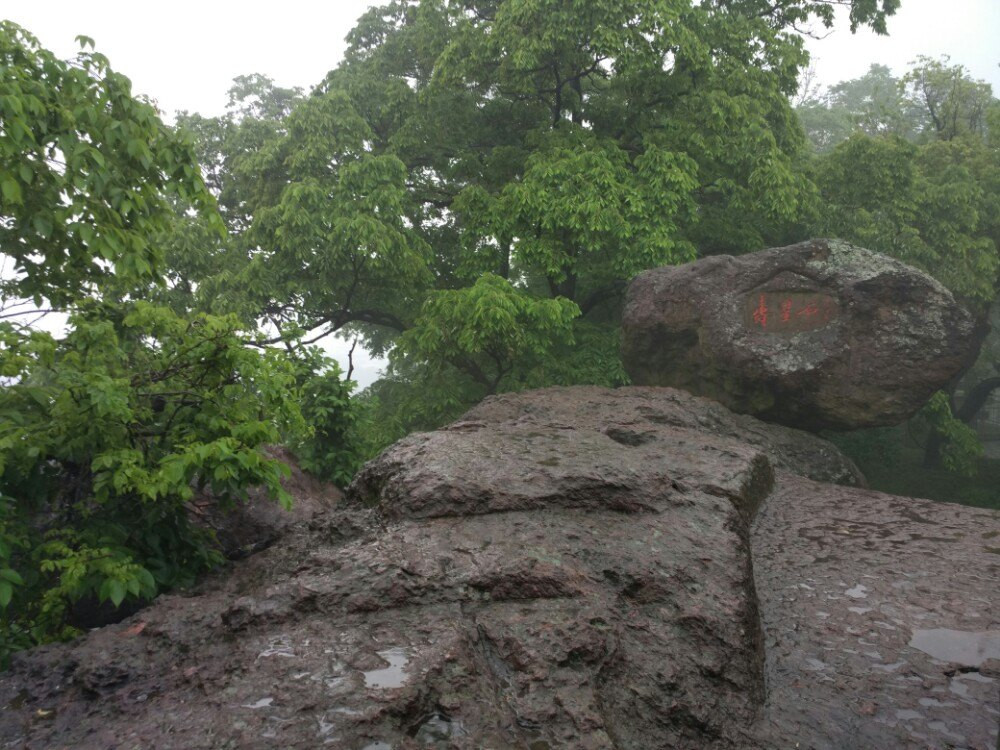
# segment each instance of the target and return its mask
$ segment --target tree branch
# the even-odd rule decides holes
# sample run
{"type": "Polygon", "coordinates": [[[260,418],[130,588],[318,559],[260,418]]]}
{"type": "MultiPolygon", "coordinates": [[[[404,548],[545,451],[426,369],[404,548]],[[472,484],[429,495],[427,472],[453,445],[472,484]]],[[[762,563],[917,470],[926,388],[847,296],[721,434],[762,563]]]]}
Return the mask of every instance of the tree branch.
{"type": "Polygon", "coordinates": [[[591,292],[584,301],[579,304],[582,316],[585,316],[594,308],[606,301],[622,294],[626,286],[625,280],[618,279],[605,286],[591,292]]]}
{"type": "Polygon", "coordinates": [[[994,390],[1000,389],[1000,376],[995,376],[979,382],[971,389],[960,407],[955,413],[956,418],[965,423],[969,423],[973,420],[989,399],[994,390]]]}

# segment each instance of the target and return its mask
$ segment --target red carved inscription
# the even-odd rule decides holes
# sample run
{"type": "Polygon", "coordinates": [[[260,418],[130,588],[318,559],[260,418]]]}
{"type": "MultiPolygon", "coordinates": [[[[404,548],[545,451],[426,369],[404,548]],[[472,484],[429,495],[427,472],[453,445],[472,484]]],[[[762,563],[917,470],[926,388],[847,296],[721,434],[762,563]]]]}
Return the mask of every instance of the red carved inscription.
{"type": "Polygon", "coordinates": [[[750,329],[770,333],[795,333],[813,330],[824,327],[839,316],[839,306],[835,298],[826,294],[814,292],[788,291],[753,293],[747,299],[744,318],[746,324],[750,329]]]}

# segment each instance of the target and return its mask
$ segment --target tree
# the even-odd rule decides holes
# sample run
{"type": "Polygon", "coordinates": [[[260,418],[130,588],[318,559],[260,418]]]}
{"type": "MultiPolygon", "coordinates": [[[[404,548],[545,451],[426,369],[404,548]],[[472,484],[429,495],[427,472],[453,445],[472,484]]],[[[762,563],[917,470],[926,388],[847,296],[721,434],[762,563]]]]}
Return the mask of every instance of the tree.
{"type": "Polygon", "coordinates": [[[19,321],[17,312],[0,315],[0,556],[0,668],[12,650],[73,634],[71,610],[83,598],[112,603],[148,599],[160,590],[188,583],[220,559],[210,534],[193,523],[186,504],[196,489],[207,488],[220,505],[240,500],[248,487],[261,485],[287,504],[280,480],[288,468],[262,451],[264,444],[304,432],[297,402],[296,372],[282,351],[247,348],[247,333],[235,316],[182,314],[135,299],[165,294],[163,236],[183,219],[197,225],[206,239],[221,245],[225,230],[187,139],[163,125],[150,104],[131,97],[128,79],[112,71],[101,54],[85,51],[68,63],[56,58],[19,27],[3,21],[0,34],[0,252],[13,260],[15,273],[0,288],[0,306],[25,297],[69,314],[68,333],[60,338],[19,321]]]}
{"type": "Polygon", "coordinates": [[[923,131],[937,140],[951,140],[964,134],[985,136],[988,110],[996,105],[991,86],[984,82],[971,79],[963,65],[948,65],[948,57],[937,60],[920,55],[915,66],[907,73],[902,82],[914,103],[922,109],[927,119],[923,131]]]}
{"type": "Polygon", "coordinates": [[[300,417],[293,399],[294,372],[277,349],[263,355],[245,346],[236,320],[209,316],[182,318],[167,310],[139,302],[129,306],[84,303],[70,319],[70,331],[61,341],[44,332],[25,333],[1,327],[0,373],[14,382],[0,391],[0,575],[0,659],[13,647],[74,634],[66,621],[73,603],[88,595],[118,605],[127,597],[149,599],[161,589],[186,584],[219,561],[210,533],[193,525],[186,506],[196,488],[208,488],[221,504],[239,501],[247,487],[262,485],[286,504],[291,500],[278,483],[288,468],[260,452],[260,446],[278,441],[282,428],[298,428],[300,417]]]}
{"type": "Polygon", "coordinates": [[[996,297],[997,272],[999,268],[996,183],[1000,175],[1000,154],[981,141],[937,142],[918,147],[897,137],[873,138],[859,134],[842,143],[815,164],[816,179],[823,201],[811,233],[840,237],[894,257],[928,271],[961,296],[982,305],[996,297]]]}
{"type": "MultiPolygon", "coordinates": [[[[643,268],[693,259],[698,252],[746,251],[788,237],[815,193],[798,166],[803,138],[788,100],[807,56],[793,28],[811,17],[832,20],[829,5],[799,0],[718,0],[704,4],[685,0],[477,0],[462,2],[396,0],[366,13],[351,33],[345,61],[281,123],[274,137],[241,160],[258,181],[243,205],[249,219],[229,271],[203,281],[230,309],[268,320],[279,330],[361,334],[367,346],[382,354],[400,342],[381,401],[384,407],[406,382],[426,382],[419,371],[447,378],[447,384],[423,394],[449,398],[449,409],[411,408],[412,413],[451,414],[490,392],[550,381],[621,383],[613,328],[626,280],[643,268]],[[462,309],[486,291],[530,310],[557,299],[580,313],[573,325],[575,376],[563,368],[538,380],[533,347],[523,348],[520,335],[552,352],[570,349],[564,326],[549,326],[544,316],[528,316],[522,329],[472,330],[489,320],[462,320],[466,340],[489,340],[505,361],[490,367],[461,351],[419,346],[441,325],[441,298],[462,309]]],[[[852,23],[881,29],[898,2],[852,2],[852,23]]],[[[246,180],[234,161],[219,194],[246,180]]]]}
{"type": "MultiPolygon", "coordinates": [[[[828,116],[850,122],[853,133],[830,149],[835,132],[829,131],[813,141],[820,153],[812,165],[821,196],[809,233],[835,235],[888,254],[922,268],[940,280],[975,310],[984,323],[991,304],[995,307],[1000,259],[1000,146],[990,122],[1000,122],[1000,106],[987,83],[971,79],[963,68],[922,56],[900,80],[891,77],[886,69],[874,66],[867,76],[832,87],[821,108],[828,116]],[[875,107],[878,90],[889,105],[875,107]]],[[[997,349],[989,341],[969,375],[937,396],[920,420],[926,435],[925,464],[930,467],[941,464],[966,472],[973,469],[979,443],[969,426],[997,386],[997,349]]]]}
{"type": "Polygon", "coordinates": [[[910,140],[925,129],[923,108],[905,95],[904,82],[893,76],[888,66],[873,64],[864,76],[836,84],[822,94],[815,94],[798,104],[796,110],[810,140],[817,152],[826,153],[856,131],[870,136],[891,135],[910,140]]]}
{"type": "Polygon", "coordinates": [[[291,424],[292,429],[283,436],[285,444],[290,447],[302,469],[324,480],[345,488],[361,464],[368,456],[364,450],[364,439],[359,433],[359,425],[364,415],[352,394],[355,384],[350,378],[350,371],[343,377],[338,363],[324,354],[318,348],[306,346],[294,351],[291,360],[295,367],[298,404],[305,428],[296,421],[291,424]]]}
{"type": "Polygon", "coordinates": [[[67,303],[111,274],[147,283],[163,271],[163,253],[151,239],[167,227],[173,212],[170,199],[177,198],[194,207],[217,232],[222,231],[211,196],[200,177],[191,144],[165,127],[150,104],[133,97],[129,80],[111,69],[103,55],[85,50],[93,41],[80,37],[83,50],[73,61],[63,61],[38,46],[37,40],[12,22],[1,21],[0,32],[0,250],[13,260],[13,276],[3,283],[2,295],[30,297],[39,305],[44,297],[57,305],[67,303]]]}

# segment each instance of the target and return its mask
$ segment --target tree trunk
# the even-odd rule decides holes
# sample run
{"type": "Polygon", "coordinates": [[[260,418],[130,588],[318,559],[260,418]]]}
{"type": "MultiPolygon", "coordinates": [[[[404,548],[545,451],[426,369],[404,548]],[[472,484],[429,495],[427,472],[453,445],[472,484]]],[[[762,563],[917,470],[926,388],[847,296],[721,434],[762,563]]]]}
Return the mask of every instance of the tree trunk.
{"type": "Polygon", "coordinates": [[[1000,375],[982,380],[970,390],[959,409],[955,413],[955,417],[967,424],[971,423],[985,405],[993,391],[1000,388],[1000,375]]]}

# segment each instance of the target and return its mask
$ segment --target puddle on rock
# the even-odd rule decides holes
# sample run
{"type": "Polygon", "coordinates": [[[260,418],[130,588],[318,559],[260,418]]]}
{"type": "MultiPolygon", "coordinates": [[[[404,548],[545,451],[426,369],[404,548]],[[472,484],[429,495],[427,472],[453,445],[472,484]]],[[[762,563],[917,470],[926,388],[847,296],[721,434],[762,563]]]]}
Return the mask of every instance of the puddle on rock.
{"type": "Polygon", "coordinates": [[[393,750],[393,746],[392,744],[380,741],[378,741],[365,745],[361,750],[393,750]]]}
{"type": "Polygon", "coordinates": [[[461,722],[453,720],[445,714],[439,712],[431,715],[420,725],[413,736],[415,740],[425,746],[432,747],[438,746],[437,743],[444,743],[441,747],[450,747],[450,739],[466,736],[467,732],[461,722]]]}
{"type": "Polygon", "coordinates": [[[244,704],[242,708],[257,709],[266,708],[271,706],[273,702],[274,698],[272,697],[265,697],[252,704],[244,704]]]}
{"type": "Polygon", "coordinates": [[[377,652],[378,656],[387,662],[389,666],[385,668],[363,672],[366,687],[380,689],[400,688],[407,680],[405,668],[409,661],[408,651],[404,648],[398,647],[377,652]]]}
{"type": "Polygon", "coordinates": [[[902,661],[889,664],[871,664],[872,669],[884,672],[893,672],[906,665],[906,661],[902,661]]]}
{"type": "Polygon", "coordinates": [[[943,707],[955,705],[952,703],[946,703],[936,700],[938,699],[924,697],[919,699],[918,702],[921,706],[926,707],[943,707]]]}
{"type": "Polygon", "coordinates": [[[971,673],[957,674],[951,678],[949,686],[949,691],[956,695],[964,698],[969,697],[969,686],[963,683],[966,681],[982,683],[992,683],[993,679],[982,675],[977,672],[969,672],[971,673]]]}
{"type": "Polygon", "coordinates": [[[909,643],[911,647],[918,649],[935,659],[968,667],[979,667],[990,659],[1000,659],[1000,631],[964,631],[941,628],[937,629],[915,630],[909,643]]]}
{"type": "Polygon", "coordinates": [[[861,584],[858,584],[852,588],[845,591],[846,595],[853,598],[860,599],[868,598],[867,597],[868,588],[861,584]]]}
{"type": "Polygon", "coordinates": [[[263,658],[275,657],[294,658],[295,654],[291,640],[287,635],[279,635],[269,639],[267,648],[260,652],[256,658],[256,662],[263,658]]]}
{"type": "Polygon", "coordinates": [[[818,659],[812,658],[805,658],[805,668],[811,671],[820,671],[825,670],[828,666],[826,663],[818,659]]]}

